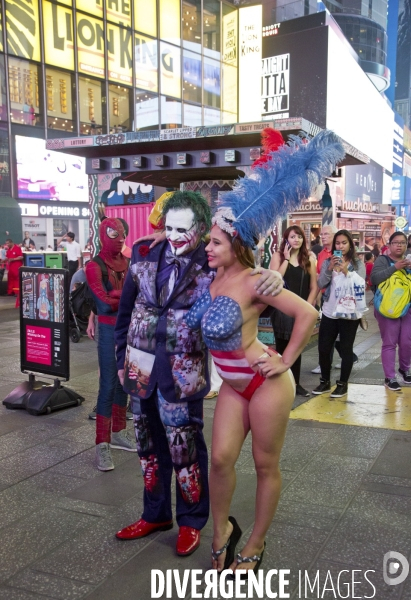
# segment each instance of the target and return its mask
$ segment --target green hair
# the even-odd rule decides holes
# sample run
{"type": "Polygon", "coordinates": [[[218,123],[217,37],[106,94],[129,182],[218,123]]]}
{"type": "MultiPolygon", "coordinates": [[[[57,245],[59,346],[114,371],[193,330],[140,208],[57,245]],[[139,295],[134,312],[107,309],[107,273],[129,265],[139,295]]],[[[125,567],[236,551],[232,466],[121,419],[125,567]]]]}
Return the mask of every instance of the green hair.
{"type": "Polygon", "coordinates": [[[171,210],[180,210],[189,209],[193,211],[194,217],[194,224],[200,228],[203,224],[205,228],[203,235],[207,233],[211,228],[211,211],[206,199],[199,192],[185,191],[177,191],[167,199],[162,208],[162,218],[164,222],[167,214],[171,210]]]}

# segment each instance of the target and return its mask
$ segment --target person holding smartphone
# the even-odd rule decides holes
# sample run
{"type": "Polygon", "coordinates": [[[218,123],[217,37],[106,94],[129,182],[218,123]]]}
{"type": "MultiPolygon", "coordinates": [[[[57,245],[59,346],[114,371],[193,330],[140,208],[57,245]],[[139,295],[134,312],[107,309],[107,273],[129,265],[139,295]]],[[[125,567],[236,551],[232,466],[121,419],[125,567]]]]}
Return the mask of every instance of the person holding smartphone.
{"type": "MultiPolygon", "coordinates": [[[[317,296],[316,263],[315,257],[308,252],[307,243],[303,230],[298,226],[291,226],[284,232],[279,251],[273,254],[270,264],[270,268],[280,272],[289,290],[314,306],[317,296]]],[[[276,350],[282,355],[288,344],[292,333],[294,323],[293,319],[276,308],[271,317],[275,338],[276,350]]],[[[296,385],[296,395],[306,397],[311,394],[300,385],[301,353],[291,367],[296,385]]]]}
{"type": "MultiPolygon", "coordinates": [[[[379,326],[382,342],[381,357],[385,378],[385,386],[392,391],[401,392],[401,386],[396,377],[395,368],[396,349],[398,346],[398,353],[399,363],[398,376],[402,385],[411,385],[410,363],[411,359],[411,309],[402,317],[393,319],[383,316],[378,310],[374,309],[374,313],[379,326]]],[[[388,243],[388,256],[380,255],[375,262],[371,275],[371,283],[376,286],[389,278],[399,270],[406,269],[411,270],[411,252],[407,247],[407,237],[403,232],[397,231],[390,236],[388,243]]]]}
{"type": "Polygon", "coordinates": [[[340,338],[340,348],[342,361],[340,379],[336,383],[336,387],[329,396],[333,398],[344,397],[348,392],[348,381],[353,365],[353,346],[360,319],[354,320],[341,319],[333,317],[334,303],[336,288],[336,275],[342,273],[347,276],[349,271],[355,271],[365,280],[366,273],[364,263],[357,257],[354,243],[351,234],[346,230],[340,230],[335,234],[331,248],[332,256],[324,261],[318,281],[318,287],[324,288],[322,314],[318,342],[321,373],[320,385],[311,392],[317,395],[331,391],[331,384],[330,377],[333,346],[339,334],[340,338]]]}

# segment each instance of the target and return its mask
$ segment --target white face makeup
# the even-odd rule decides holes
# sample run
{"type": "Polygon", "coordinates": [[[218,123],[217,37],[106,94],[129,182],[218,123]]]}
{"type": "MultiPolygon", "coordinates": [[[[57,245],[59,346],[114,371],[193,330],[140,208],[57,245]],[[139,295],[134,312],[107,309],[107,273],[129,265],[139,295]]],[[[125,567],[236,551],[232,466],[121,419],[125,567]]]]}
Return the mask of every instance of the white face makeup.
{"type": "Polygon", "coordinates": [[[166,215],[165,227],[166,229],[166,236],[170,244],[172,252],[176,255],[182,255],[187,253],[194,249],[197,245],[201,234],[194,222],[194,212],[190,209],[180,209],[178,210],[170,210],[166,215]]]}

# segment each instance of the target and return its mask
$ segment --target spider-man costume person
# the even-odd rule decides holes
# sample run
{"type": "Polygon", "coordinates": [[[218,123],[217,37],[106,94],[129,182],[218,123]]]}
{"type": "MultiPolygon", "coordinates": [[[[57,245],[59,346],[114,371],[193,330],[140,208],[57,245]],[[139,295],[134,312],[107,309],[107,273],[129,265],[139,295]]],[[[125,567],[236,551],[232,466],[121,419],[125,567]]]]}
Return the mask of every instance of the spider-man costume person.
{"type": "Polygon", "coordinates": [[[104,471],[112,470],[114,467],[111,455],[110,447],[131,451],[136,451],[136,442],[126,431],[126,415],[127,395],[124,391],[118,378],[115,354],[114,329],[116,322],[119,302],[128,267],[128,261],[121,253],[125,238],[125,231],[122,222],[115,218],[106,218],[100,225],[99,229],[101,248],[98,256],[104,263],[107,269],[108,281],[104,284],[101,265],[93,260],[88,262],[85,269],[87,281],[95,299],[99,329],[98,350],[99,369],[100,369],[96,419],[96,451],[97,469],[104,471]]]}

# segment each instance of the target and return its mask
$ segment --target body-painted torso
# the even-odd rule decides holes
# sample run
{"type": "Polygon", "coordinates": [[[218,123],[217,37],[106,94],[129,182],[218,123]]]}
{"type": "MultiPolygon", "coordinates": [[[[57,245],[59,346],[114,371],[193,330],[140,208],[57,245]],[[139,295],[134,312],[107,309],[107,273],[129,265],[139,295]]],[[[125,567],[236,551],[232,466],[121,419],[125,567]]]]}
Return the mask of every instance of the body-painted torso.
{"type": "Polygon", "coordinates": [[[196,302],[186,317],[187,324],[190,328],[197,329],[201,328],[203,338],[211,353],[217,370],[220,376],[229,383],[246,384],[253,378],[255,372],[250,366],[242,346],[242,334],[243,318],[241,308],[237,301],[228,296],[220,295],[213,300],[208,289],[196,302]]]}

